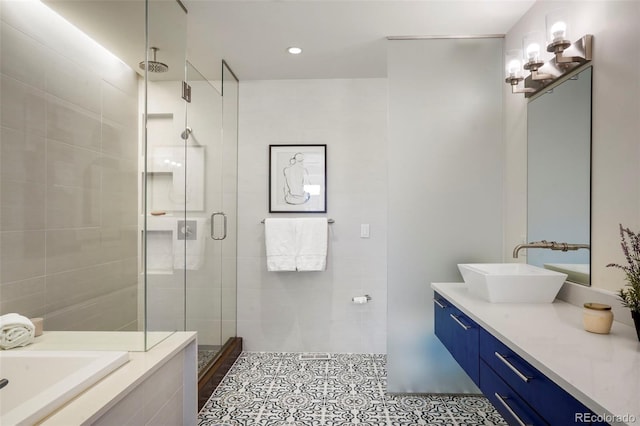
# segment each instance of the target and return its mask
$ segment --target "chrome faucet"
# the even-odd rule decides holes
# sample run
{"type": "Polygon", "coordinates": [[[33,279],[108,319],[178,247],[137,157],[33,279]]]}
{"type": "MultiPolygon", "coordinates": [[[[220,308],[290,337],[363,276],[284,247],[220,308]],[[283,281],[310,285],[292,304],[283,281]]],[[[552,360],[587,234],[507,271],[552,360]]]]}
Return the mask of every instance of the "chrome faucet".
{"type": "Polygon", "coordinates": [[[562,252],[570,251],[574,251],[580,249],[590,249],[590,244],[578,244],[560,243],[553,241],[549,242],[544,240],[537,242],[533,242],[525,244],[520,244],[515,247],[513,251],[513,258],[518,258],[518,253],[521,249],[526,248],[538,248],[555,250],[564,251],[562,252]]]}

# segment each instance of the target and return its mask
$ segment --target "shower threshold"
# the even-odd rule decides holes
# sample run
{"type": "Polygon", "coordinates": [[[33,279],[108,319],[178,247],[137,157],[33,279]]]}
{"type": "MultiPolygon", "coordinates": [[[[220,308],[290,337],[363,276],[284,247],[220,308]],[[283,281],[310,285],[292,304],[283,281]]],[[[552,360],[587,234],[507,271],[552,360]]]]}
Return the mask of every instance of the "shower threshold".
{"type": "Polygon", "coordinates": [[[202,408],[213,392],[234,363],[242,351],[242,338],[238,337],[232,337],[221,347],[203,345],[198,347],[198,411],[202,408]]]}

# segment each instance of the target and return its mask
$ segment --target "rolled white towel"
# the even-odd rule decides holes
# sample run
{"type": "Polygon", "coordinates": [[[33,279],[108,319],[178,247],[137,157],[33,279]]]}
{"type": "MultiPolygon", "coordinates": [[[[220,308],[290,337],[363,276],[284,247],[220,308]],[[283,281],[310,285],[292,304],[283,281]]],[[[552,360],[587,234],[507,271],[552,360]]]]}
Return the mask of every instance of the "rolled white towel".
{"type": "Polygon", "coordinates": [[[33,342],[35,334],[35,326],[29,319],[16,313],[11,313],[0,316],[0,349],[11,349],[17,347],[25,346],[33,342]]]}

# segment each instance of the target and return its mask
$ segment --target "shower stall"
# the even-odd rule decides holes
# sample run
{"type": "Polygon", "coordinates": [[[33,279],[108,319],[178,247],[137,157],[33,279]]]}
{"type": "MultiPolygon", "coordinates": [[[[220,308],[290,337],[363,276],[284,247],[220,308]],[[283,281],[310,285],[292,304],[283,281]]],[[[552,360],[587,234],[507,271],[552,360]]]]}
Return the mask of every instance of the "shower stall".
{"type": "Polygon", "coordinates": [[[222,61],[220,82],[209,81],[188,59],[184,64],[184,79],[166,78],[170,71],[159,74],[150,70],[160,67],[157,62],[146,68],[147,97],[145,119],[146,141],[146,161],[142,179],[142,191],[145,195],[140,227],[145,274],[146,304],[146,326],[148,331],[193,330],[198,332],[199,354],[199,369],[203,374],[219,353],[225,343],[236,336],[236,269],[237,115],[238,82],[228,65],[222,61]]]}
{"type": "Polygon", "coordinates": [[[101,331],[114,349],[147,350],[175,331],[197,331],[202,355],[202,378],[232,343],[236,344],[236,238],[238,81],[227,63],[190,47],[188,10],[181,2],[148,0],[144,2],[2,1],[0,5],[1,40],[1,124],[0,313],[17,312],[29,317],[43,317],[45,331],[101,331]]]}

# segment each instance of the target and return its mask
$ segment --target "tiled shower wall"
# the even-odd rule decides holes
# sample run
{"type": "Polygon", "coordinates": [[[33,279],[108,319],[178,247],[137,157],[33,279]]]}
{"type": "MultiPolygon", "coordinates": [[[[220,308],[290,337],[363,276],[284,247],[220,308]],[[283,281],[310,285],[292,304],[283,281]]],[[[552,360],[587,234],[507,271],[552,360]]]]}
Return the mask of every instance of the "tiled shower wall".
{"type": "Polygon", "coordinates": [[[38,2],[2,2],[1,63],[1,88],[0,291],[0,313],[17,312],[27,316],[44,316],[46,330],[104,330],[135,329],[137,325],[137,154],[138,150],[137,107],[138,79],[136,73],[90,39],[38,2]]]}
{"type": "Polygon", "coordinates": [[[238,336],[242,336],[244,348],[251,351],[309,351],[386,353],[387,265],[387,187],[386,146],[387,88],[386,79],[331,79],[315,80],[243,81],[240,85],[238,212],[238,336]],[[327,270],[320,272],[267,272],[263,220],[268,215],[268,184],[269,144],[327,144],[327,216],[336,220],[330,227],[327,270]],[[371,303],[355,305],[350,298],[364,294],[372,295],[371,303]],[[360,224],[370,224],[370,238],[360,238],[360,224]]]}

